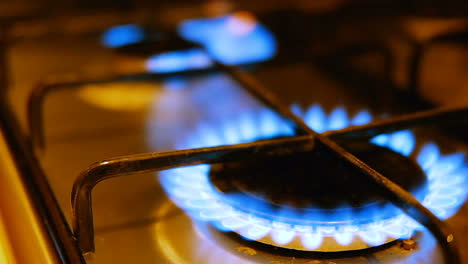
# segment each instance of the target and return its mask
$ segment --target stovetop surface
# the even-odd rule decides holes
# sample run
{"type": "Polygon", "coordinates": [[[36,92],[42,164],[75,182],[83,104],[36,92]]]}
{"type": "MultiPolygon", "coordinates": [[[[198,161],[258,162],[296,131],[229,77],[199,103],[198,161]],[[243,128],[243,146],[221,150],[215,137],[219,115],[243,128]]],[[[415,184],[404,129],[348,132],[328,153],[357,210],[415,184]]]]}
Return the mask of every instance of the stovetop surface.
{"type": "MultiPolygon", "coordinates": [[[[187,138],[199,122],[220,123],[249,109],[255,109],[262,106],[239,87],[236,83],[220,73],[211,73],[187,79],[171,78],[164,81],[123,82],[83,85],[76,89],[63,89],[52,93],[46,99],[44,116],[46,140],[46,149],[37,153],[50,185],[67,220],[71,224],[70,195],[73,183],[79,174],[94,162],[117,156],[175,149],[178,142],[187,138]]],[[[433,238],[425,234],[418,234],[419,248],[409,252],[402,249],[398,243],[374,252],[367,251],[344,258],[288,254],[244,243],[237,239],[220,233],[202,223],[193,223],[183,211],[172,204],[159,184],[157,174],[148,173],[109,180],[97,186],[93,193],[93,199],[96,236],[96,253],[86,257],[89,263],[218,263],[221,258],[226,263],[427,263],[430,258],[435,264],[440,256],[434,246],[433,238]]],[[[97,34],[83,36],[67,36],[26,39],[13,44],[9,53],[13,88],[10,94],[11,103],[26,130],[26,100],[31,90],[37,82],[52,74],[56,75],[78,72],[90,73],[119,71],[120,56],[100,45],[97,34]]],[[[363,83],[362,87],[356,88],[356,82],[343,82],[324,72],[322,61],[301,61],[259,66],[249,70],[262,82],[278,94],[287,104],[298,103],[305,106],[318,102],[328,111],[338,106],[345,106],[352,114],[362,109],[369,109],[377,114],[383,114],[383,109],[372,100],[380,83],[363,83]]],[[[447,221],[459,239],[462,256],[467,263],[468,231],[465,220],[468,215],[468,208],[464,205],[459,213],[447,221]]],[[[467,143],[434,131],[434,135],[446,144],[448,150],[467,149],[467,143]]],[[[403,112],[403,108],[393,106],[385,110],[390,114],[403,112]]]]}

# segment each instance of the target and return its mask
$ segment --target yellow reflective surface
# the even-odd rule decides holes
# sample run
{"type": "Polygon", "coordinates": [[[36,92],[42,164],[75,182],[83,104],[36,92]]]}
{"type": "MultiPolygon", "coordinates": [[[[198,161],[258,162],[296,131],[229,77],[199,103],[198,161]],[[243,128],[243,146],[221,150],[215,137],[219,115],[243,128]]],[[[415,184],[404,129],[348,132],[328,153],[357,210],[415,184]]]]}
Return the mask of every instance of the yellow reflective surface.
{"type": "Polygon", "coordinates": [[[80,98],[91,104],[105,109],[121,111],[132,111],[145,109],[152,104],[159,91],[158,86],[161,86],[157,83],[137,83],[121,82],[119,83],[113,83],[94,85],[93,84],[87,85],[80,89],[78,93],[80,98]]]}
{"type": "Polygon", "coordinates": [[[19,264],[28,263],[40,264],[59,263],[52,252],[48,241],[39,223],[28,196],[18,174],[14,163],[11,158],[10,153],[4,140],[3,133],[0,133],[0,157],[2,161],[0,165],[0,263],[21,263],[19,264]]]}
{"type": "Polygon", "coordinates": [[[0,212],[0,263],[7,263],[5,264],[15,263],[10,244],[6,231],[6,228],[2,220],[2,215],[0,212]]]}

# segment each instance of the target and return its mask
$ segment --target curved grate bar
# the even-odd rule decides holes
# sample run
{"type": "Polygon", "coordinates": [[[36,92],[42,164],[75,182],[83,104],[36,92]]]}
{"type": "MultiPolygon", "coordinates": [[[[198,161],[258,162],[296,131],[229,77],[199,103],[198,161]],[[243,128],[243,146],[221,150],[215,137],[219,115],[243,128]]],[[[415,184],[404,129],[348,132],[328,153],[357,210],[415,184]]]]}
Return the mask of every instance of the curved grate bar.
{"type": "Polygon", "coordinates": [[[76,89],[85,84],[96,84],[117,81],[134,81],[159,80],[177,75],[189,76],[204,73],[211,72],[213,69],[205,69],[201,70],[194,70],[185,72],[163,73],[149,73],[145,72],[128,74],[116,74],[112,73],[96,76],[97,75],[79,74],[68,74],[57,76],[52,76],[39,83],[33,88],[31,93],[28,98],[27,105],[27,122],[30,133],[31,140],[33,145],[42,151],[45,149],[44,113],[44,104],[47,96],[56,91],[70,89],[76,89]]]}
{"type": "Polygon", "coordinates": [[[209,164],[253,158],[268,155],[282,155],[295,152],[312,150],[314,146],[311,136],[298,137],[269,140],[227,146],[182,150],[159,152],[127,156],[99,162],[92,165],[86,171],[82,172],[78,179],[75,181],[72,192],[73,228],[81,250],[85,253],[90,252],[94,252],[94,235],[91,193],[96,184],[107,179],[128,175],[152,172],[179,167],[201,164],[209,164]]]}

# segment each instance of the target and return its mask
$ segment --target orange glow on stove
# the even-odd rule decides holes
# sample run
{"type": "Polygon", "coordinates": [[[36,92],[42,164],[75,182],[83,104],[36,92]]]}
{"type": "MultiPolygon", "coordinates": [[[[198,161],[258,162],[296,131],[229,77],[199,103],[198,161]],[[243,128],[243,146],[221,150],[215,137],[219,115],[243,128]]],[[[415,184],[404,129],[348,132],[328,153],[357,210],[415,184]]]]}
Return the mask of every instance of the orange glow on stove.
{"type": "Polygon", "coordinates": [[[7,235],[4,224],[0,213],[0,263],[14,263],[13,260],[12,252],[10,247],[7,235]]]}

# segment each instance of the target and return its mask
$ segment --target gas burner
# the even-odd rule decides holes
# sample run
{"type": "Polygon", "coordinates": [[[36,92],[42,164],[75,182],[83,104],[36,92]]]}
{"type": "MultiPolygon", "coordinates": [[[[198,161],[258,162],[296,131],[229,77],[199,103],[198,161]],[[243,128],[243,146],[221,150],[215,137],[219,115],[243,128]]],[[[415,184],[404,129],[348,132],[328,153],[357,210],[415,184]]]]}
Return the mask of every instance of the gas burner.
{"type": "MultiPolygon", "coordinates": [[[[302,153],[280,159],[271,159],[248,161],[241,165],[237,162],[223,165],[199,165],[165,171],[161,174],[161,183],[173,201],[195,219],[212,222],[212,225],[222,231],[232,231],[247,239],[290,249],[307,251],[337,252],[375,247],[398,239],[407,239],[423,227],[378,196],[375,196],[371,190],[373,185],[357,179],[361,178],[337,164],[330,164],[325,154],[302,153]],[[309,174],[307,172],[328,173],[322,178],[327,184],[326,192],[314,181],[300,181],[309,174]],[[333,177],[331,184],[339,177],[342,192],[332,192],[324,178],[333,177]],[[284,177],[292,182],[277,183],[290,165],[299,170],[284,177]],[[346,187],[360,190],[358,195],[347,195],[346,187]],[[284,192],[284,195],[269,193],[272,185],[284,192]],[[316,192],[307,197],[306,190],[315,190],[316,192]],[[315,162],[306,162],[311,156],[315,162]],[[234,174],[239,173],[234,180],[234,174]],[[257,183],[264,181],[263,185],[257,183]]],[[[407,130],[374,137],[369,143],[352,143],[344,146],[388,177],[410,191],[439,218],[446,219],[455,213],[463,202],[467,192],[459,185],[465,182],[468,168],[461,153],[442,155],[435,143],[420,142],[417,148],[413,132],[407,130]],[[401,177],[404,175],[412,175],[411,177],[401,177]]],[[[193,148],[249,142],[255,140],[288,136],[294,133],[274,112],[264,109],[245,115],[219,126],[200,125],[196,132],[178,147],[193,148]]],[[[317,132],[340,129],[350,125],[361,125],[370,122],[372,119],[370,112],[363,111],[350,118],[344,108],[336,108],[328,116],[318,104],[311,107],[304,114],[300,107],[293,107],[293,111],[304,119],[307,124],[317,132]]]]}
{"type": "MultiPolygon", "coordinates": [[[[225,197],[225,201],[232,206],[244,211],[256,210],[256,214],[275,221],[286,221],[294,224],[298,218],[297,224],[302,224],[305,218],[311,225],[326,225],[330,222],[345,224],[366,224],[373,221],[376,216],[383,220],[392,218],[398,214],[393,206],[375,191],[375,184],[362,177],[346,164],[336,159],[332,154],[321,151],[314,151],[282,156],[212,165],[210,172],[210,180],[218,192],[225,197]],[[248,204],[248,209],[242,210],[242,204],[248,204]]],[[[347,150],[420,199],[427,194],[427,180],[425,174],[413,160],[389,149],[365,142],[344,144],[347,150]]]]}
{"type": "Polygon", "coordinates": [[[115,49],[125,55],[134,55],[147,58],[145,64],[146,71],[154,73],[166,73],[209,68],[213,66],[213,59],[229,65],[240,65],[257,63],[267,61],[274,57],[277,51],[276,39],[271,31],[256,20],[255,16],[245,11],[241,11],[228,15],[211,18],[184,20],[177,27],[177,32],[166,33],[156,32],[149,27],[131,24],[115,26],[102,33],[101,41],[104,46],[115,49]],[[205,46],[205,50],[195,47],[197,45],[205,46]]]}

